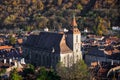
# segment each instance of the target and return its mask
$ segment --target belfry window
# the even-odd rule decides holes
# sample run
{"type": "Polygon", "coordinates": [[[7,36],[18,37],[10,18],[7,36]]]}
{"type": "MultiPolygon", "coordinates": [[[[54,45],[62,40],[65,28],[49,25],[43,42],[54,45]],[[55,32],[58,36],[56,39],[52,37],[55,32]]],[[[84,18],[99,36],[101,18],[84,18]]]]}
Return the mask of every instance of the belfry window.
{"type": "Polygon", "coordinates": [[[76,42],[78,42],[78,35],[76,35],[76,42]]]}

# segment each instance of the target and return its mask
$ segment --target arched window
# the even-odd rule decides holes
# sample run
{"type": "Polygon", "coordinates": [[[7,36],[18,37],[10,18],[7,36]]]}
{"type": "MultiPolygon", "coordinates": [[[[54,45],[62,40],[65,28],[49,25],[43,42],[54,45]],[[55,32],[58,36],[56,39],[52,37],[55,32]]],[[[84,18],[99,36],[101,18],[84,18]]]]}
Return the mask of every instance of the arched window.
{"type": "Polygon", "coordinates": [[[65,67],[66,63],[66,57],[64,57],[64,63],[63,61],[65,67]]]}
{"type": "Polygon", "coordinates": [[[76,42],[78,42],[78,35],[76,35],[76,42]]]}
{"type": "Polygon", "coordinates": [[[79,60],[79,56],[77,54],[77,62],[79,60]]]}
{"type": "Polygon", "coordinates": [[[39,60],[38,58],[39,62],[39,65],[41,65],[41,54],[39,54],[39,60]]]}

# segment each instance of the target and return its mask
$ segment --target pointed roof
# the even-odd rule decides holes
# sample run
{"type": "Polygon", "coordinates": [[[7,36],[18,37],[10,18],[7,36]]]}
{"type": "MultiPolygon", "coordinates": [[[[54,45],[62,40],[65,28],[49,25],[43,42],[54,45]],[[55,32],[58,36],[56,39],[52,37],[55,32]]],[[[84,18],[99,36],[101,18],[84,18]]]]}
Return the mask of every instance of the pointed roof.
{"type": "Polygon", "coordinates": [[[80,34],[80,32],[78,28],[77,29],[77,24],[74,13],[73,16],[71,24],[71,28],[72,26],[71,30],[68,31],[69,34],[80,34]]]}
{"type": "Polygon", "coordinates": [[[75,15],[73,15],[71,26],[73,27],[77,27],[76,18],[75,20],[75,15]]]}

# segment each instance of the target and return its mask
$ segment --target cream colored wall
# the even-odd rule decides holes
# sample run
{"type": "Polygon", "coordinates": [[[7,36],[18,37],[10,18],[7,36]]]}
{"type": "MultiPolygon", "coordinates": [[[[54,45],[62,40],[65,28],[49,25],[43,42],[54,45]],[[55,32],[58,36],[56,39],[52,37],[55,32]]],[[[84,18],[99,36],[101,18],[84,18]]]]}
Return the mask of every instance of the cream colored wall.
{"type": "Polygon", "coordinates": [[[74,52],[70,53],[60,54],[60,62],[64,65],[62,66],[69,67],[73,65],[73,63],[75,63],[79,60],[81,59],[81,54],[79,53],[72,53],[74,52]]]}
{"type": "Polygon", "coordinates": [[[73,52],[77,53],[75,52],[81,52],[81,35],[79,34],[73,34],[73,52]],[[77,50],[79,51],[76,51],[77,50]]]}

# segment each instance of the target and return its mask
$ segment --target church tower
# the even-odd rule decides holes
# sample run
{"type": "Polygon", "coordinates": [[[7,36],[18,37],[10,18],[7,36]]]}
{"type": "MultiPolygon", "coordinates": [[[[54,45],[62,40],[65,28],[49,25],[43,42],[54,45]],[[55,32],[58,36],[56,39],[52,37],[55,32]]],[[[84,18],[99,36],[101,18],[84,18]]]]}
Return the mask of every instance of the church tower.
{"type": "Polygon", "coordinates": [[[71,29],[67,32],[66,37],[66,43],[73,52],[73,55],[75,60],[73,61],[79,60],[77,59],[82,59],[81,45],[81,34],[78,28],[77,21],[76,23],[75,15],[73,15],[71,23],[70,27],[71,25],[71,29]]]}
{"type": "Polygon", "coordinates": [[[72,27],[73,39],[73,52],[76,53],[80,53],[81,55],[81,34],[77,26],[76,20],[74,14],[73,16],[71,26],[72,27]]]}

